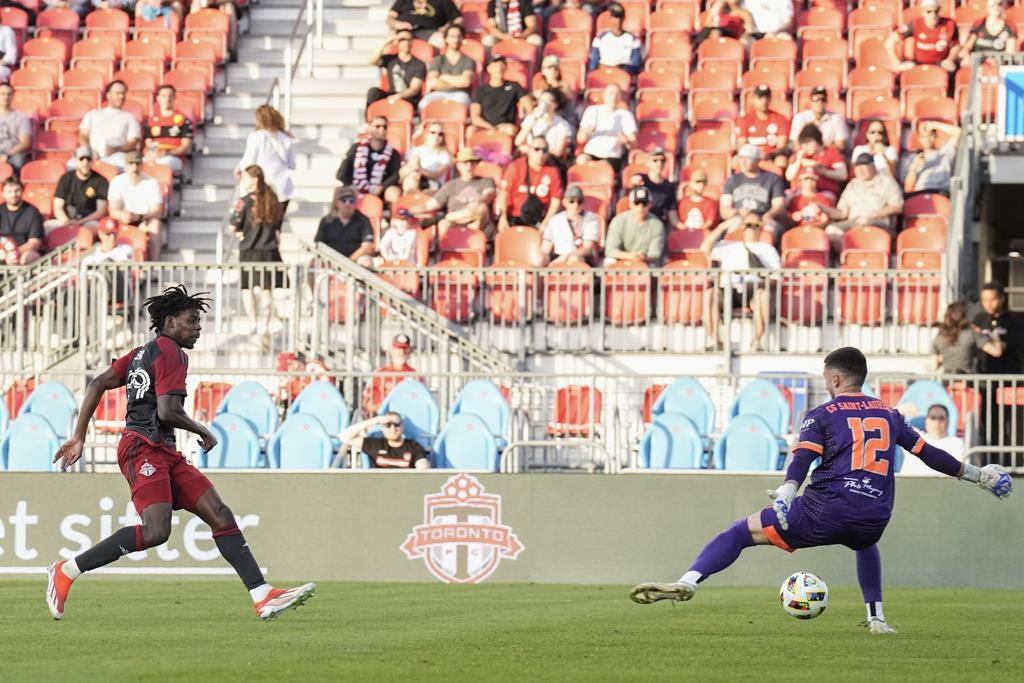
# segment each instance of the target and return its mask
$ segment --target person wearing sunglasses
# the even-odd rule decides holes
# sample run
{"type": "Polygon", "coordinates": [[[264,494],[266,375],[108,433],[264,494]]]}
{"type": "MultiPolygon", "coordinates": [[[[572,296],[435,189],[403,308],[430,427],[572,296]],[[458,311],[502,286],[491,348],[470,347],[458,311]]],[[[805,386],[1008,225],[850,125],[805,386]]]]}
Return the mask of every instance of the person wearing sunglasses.
{"type": "Polygon", "coordinates": [[[371,259],[374,252],[374,231],[369,219],[357,209],[357,191],[349,185],[336,189],[332,203],[334,211],[321,219],[314,239],[314,243],[322,243],[342,255],[366,267],[371,266],[371,259]]]}
{"type": "Polygon", "coordinates": [[[441,123],[437,121],[426,122],[422,143],[411,148],[407,153],[403,164],[399,171],[403,193],[422,191],[432,194],[450,179],[453,169],[453,157],[447,145],[446,131],[441,123]]]}
{"type": "Polygon", "coordinates": [[[678,205],[677,200],[678,184],[668,178],[670,170],[669,157],[664,149],[660,147],[653,147],[648,153],[646,161],[647,168],[646,172],[633,174],[629,179],[629,187],[644,187],[649,191],[651,198],[651,214],[658,218],[669,230],[677,227],[677,213],[678,205]]]}
{"type": "Polygon", "coordinates": [[[865,153],[854,159],[853,177],[847,185],[834,208],[822,207],[832,222],[826,229],[836,255],[841,253],[845,233],[856,227],[875,226],[894,233],[896,218],[902,214],[904,203],[903,194],[898,182],[890,176],[877,173],[873,157],[865,153]]]}
{"type": "Polygon", "coordinates": [[[431,465],[424,448],[415,440],[406,438],[404,433],[403,418],[398,412],[389,412],[360,422],[347,428],[340,436],[341,442],[349,447],[350,456],[354,458],[359,454],[366,454],[372,468],[389,469],[430,469],[431,465]],[[379,432],[372,435],[367,435],[368,429],[379,426],[379,432]]]}
{"type": "Polygon", "coordinates": [[[772,91],[768,83],[760,83],[753,91],[752,106],[737,122],[737,149],[748,143],[756,145],[761,149],[763,155],[770,157],[774,152],[785,149],[788,143],[790,131],[790,119],[771,109],[772,99],[772,91]]]}
{"type": "Polygon", "coordinates": [[[134,225],[149,236],[147,258],[151,261],[159,261],[162,246],[166,246],[167,230],[164,221],[164,198],[160,183],[154,177],[142,172],[142,156],[136,151],[130,151],[125,156],[126,171],[116,176],[110,181],[108,191],[108,205],[109,215],[119,221],[121,225],[134,225]]]}
{"type": "Polygon", "coordinates": [[[513,160],[505,170],[497,195],[498,229],[503,231],[514,225],[524,225],[538,228],[543,231],[552,217],[560,210],[563,188],[560,169],[549,160],[547,141],[543,138],[536,138],[530,144],[525,155],[513,160]]]}
{"type": "Polygon", "coordinates": [[[666,237],[664,223],[651,213],[652,196],[649,190],[643,186],[631,188],[628,196],[629,209],[618,214],[610,221],[605,247],[606,265],[616,262],[632,262],[656,266],[661,260],[664,254],[666,237]]]}
{"type": "Polygon", "coordinates": [[[549,153],[554,159],[565,159],[573,133],[573,127],[561,113],[565,103],[563,91],[552,87],[537,94],[537,106],[522,118],[520,129],[514,141],[521,154],[527,154],[529,145],[539,138],[547,142],[549,153]]]}
{"type": "Polygon", "coordinates": [[[368,121],[368,135],[355,141],[350,147],[336,174],[336,179],[344,185],[354,187],[357,191],[377,196],[387,203],[393,203],[402,195],[399,183],[399,173],[402,162],[401,153],[388,141],[388,119],[382,116],[375,116],[368,121]]]}
{"type": "Polygon", "coordinates": [[[895,147],[891,144],[887,129],[884,123],[878,119],[868,119],[864,131],[866,141],[862,144],[855,146],[850,156],[850,160],[858,158],[862,154],[869,154],[873,157],[877,173],[896,177],[896,164],[898,160],[898,153],[895,147]]]}
{"type": "Polygon", "coordinates": [[[375,52],[370,61],[371,65],[379,67],[386,78],[386,89],[372,86],[367,92],[367,107],[377,101],[390,97],[396,97],[407,101],[415,107],[419,101],[427,74],[426,64],[411,53],[413,37],[411,32],[403,30],[391,37],[375,52]]]}
{"type": "Polygon", "coordinates": [[[800,134],[808,124],[814,124],[821,132],[823,144],[844,153],[849,137],[849,130],[844,113],[834,111],[828,108],[828,90],[823,86],[816,86],[811,90],[809,106],[795,114],[791,122],[789,135],[792,142],[796,143],[800,134]]]}
{"type": "Polygon", "coordinates": [[[910,70],[919,65],[937,65],[950,72],[956,71],[961,48],[959,42],[957,25],[952,19],[940,16],[940,0],[921,0],[919,7],[921,12],[920,16],[912,21],[902,25],[886,38],[885,47],[891,61],[893,70],[899,72],[910,70]]]}
{"type": "Polygon", "coordinates": [[[719,217],[719,204],[714,198],[707,196],[709,177],[703,170],[695,170],[691,175],[682,191],[678,207],[678,218],[677,227],[681,229],[706,231],[711,229],[717,224],[719,217]]]}
{"type": "Polygon", "coordinates": [[[543,233],[541,245],[541,250],[547,265],[563,263],[588,263],[593,265],[597,258],[600,224],[598,216],[584,209],[584,195],[580,187],[572,185],[566,189],[562,202],[563,210],[552,217],[543,233]]]}
{"type": "Polygon", "coordinates": [[[987,0],[987,11],[986,16],[973,25],[960,51],[961,63],[965,65],[970,64],[970,55],[973,50],[1004,52],[1011,54],[1017,50],[1017,34],[1013,25],[1006,21],[1006,13],[1005,0],[987,0]]]}

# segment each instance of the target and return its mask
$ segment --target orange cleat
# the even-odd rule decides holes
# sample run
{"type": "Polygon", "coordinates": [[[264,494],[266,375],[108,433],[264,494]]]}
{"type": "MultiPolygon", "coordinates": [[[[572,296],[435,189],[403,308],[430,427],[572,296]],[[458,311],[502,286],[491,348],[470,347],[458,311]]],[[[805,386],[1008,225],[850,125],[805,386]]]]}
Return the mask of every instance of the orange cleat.
{"type": "Polygon", "coordinates": [[[272,589],[265,599],[255,605],[258,616],[265,621],[272,620],[280,614],[299,607],[312,597],[316,589],[316,583],[308,583],[298,587],[289,589],[272,589]]]}
{"type": "Polygon", "coordinates": [[[61,620],[64,615],[65,603],[73,581],[64,574],[62,567],[66,561],[57,561],[47,568],[48,582],[46,596],[46,602],[51,614],[55,620],[61,620]]]}

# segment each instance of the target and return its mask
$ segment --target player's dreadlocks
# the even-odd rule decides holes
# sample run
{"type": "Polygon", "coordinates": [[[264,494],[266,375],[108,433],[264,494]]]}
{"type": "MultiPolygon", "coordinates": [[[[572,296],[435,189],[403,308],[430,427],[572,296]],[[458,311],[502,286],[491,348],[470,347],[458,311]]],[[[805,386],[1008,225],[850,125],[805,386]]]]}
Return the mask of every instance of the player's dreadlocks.
{"type": "Polygon", "coordinates": [[[194,310],[205,312],[209,309],[209,299],[203,296],[209,293],[203,292],[190,295],[183,285],[166,288],[162,294],[150,297],[144,301],[150,315],[150,329],[156,332],[160,332],[167,317],[177,315],[183,311],[194,310]]]}

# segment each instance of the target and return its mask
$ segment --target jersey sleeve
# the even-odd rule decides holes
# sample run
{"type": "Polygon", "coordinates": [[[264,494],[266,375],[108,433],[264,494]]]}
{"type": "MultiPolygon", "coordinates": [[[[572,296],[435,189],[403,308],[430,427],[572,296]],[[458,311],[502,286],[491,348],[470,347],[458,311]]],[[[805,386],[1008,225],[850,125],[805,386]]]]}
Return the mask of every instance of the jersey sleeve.
{"type": "Polygon", "coordinates": [[[122,378],[126,377],[130,363],[136,354],[137,354],[140,347],[136,347],[126,354],[112,361],[111,367],[118,376],[122,378]]]}
{"type": "Polygon", "coordinates": [[[154,381],[156,397],[169,394],[187,396],[186,381],[187,361],[182,353],[163,352],[154,361],[154,381]]]}
{"type": "Polygon", "coordinates": [[[816,416],[812,414],[807,417],[802,424],[797,444],[793,448],[794,453],[801,450],[813,453],[815,457],[820,456],[824,453],[825,436],[820,420],[820,416],[816,416]]]}
{"type": "Polygon", "coordinates": [[[918,456],[925,444],[924,440],[914,428],[909,423],[907,419],[897,410],[893,410],[894,415],[893,424],[895,436],[895,442],[904,449],[918,456]]]}

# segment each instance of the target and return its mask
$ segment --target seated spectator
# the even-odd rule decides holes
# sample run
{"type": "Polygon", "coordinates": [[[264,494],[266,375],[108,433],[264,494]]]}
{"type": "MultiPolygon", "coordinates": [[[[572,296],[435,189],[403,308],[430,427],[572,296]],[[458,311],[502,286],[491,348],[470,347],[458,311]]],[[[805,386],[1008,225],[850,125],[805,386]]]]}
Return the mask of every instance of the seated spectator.
{"type": "MultiPolygon", "coordinates": [[[[79,126],[79,144],[90,147],[99,156],[99,160],[112,165],[123,171],[126,164],[126,153],[138,150],[142,134],[141,127],[134,115],[124,109],[127,87],[121,80],[114,80],[107,87],[105,92],[107,102],[105,107],[88,111],[79,126]]],[[[68,162],[68,169],[73,170],[76,161],[72,160],[68,162]]]]}
{"type": "Polygon", "coordinates": [[[152,22],[160,18],[164,19],[165,24],[170,25],[170,16],[175,13],[181,21],[184,16],[184,7],[181,0],[138,0],[135,6],[135,15],[137,19],[141,18],[148,22],[152,22]]]}
{"type": "Polygon", "coordinates": [[[504,80],[507,66],[504,56],[499,55],[491,57],[486,66],[487,80],[475,90],[470,107],[470,125],[466,132],[467,139],[479,130],[495,130],[513,137],[517,134],[517,103],[526,93],[516,82],[504,80]]]}
{"type": "Polygon", "coordinates": [[[743,7],[750,15],[754,25],[752,37],[768,37],[792,39],[792,33],[794,13],[793,0],[743,0],[743,7]]]}
{"type": "Polygon", "coordinates": [[[843,237],[848,230],[859,226],[877,226],[893,232],[896,218],[902,214],[904,201],[898,182],[890,176],[878,174],[875,168],[873,156],[867,154],[863,154],[854,161],[854,176],[846,186],[835,208],[821,207],[832,222],[826,229],[832,244],[833,250],[838,254],[841,250],[843,237]]]}
{"type": "Polygon", "coordinates": [[[635,187],[642,186],[648,189],[651,199],[650,212],[668,228],[675,228],[678,220],[677,213],[677,184],[669,180],[667,176],[667,159],[665,151],[658,146],[649,151],[647,172],[634,175],[629,180],[629,187],[635,187]]]}
{"type": "Polygon", "coordinates": [[[315,243],[321,243],[362,266],[367,267],[371,265],[374,251],[374,235],[373,228],[368,218],[355,207],[358,194],[352,186],[343,186],[335,191],[332,204],[334,211],[321,219],[314,239],[315,243]]]}
{"type": "Polygon", "coordinates": [[[608,8],[607,12],[611,18],[611,28],[601,32],[595,36],[592,43],[588,66],[588,71],[592,71],[599,66],[618,67],[623,69],[634,75],[638,74],[642,70],[643,60],[641,43],[638,37],[624,30],[625,11],[622,5],[613,2],[608,8]]]}
{"type": "MultiPolygon", "coordinates": [[[[239,242],[239,263],[280,263],[282,259],[279,249],[283,212],[275,193],[267,183],[259,166],[251,165],[243,173],[240,190],[243,196],[237,201],[231,213],[230,224],[239,242]]],[[[273,316],[272,289],[284,287],[284,270],[256,270],[245,268],[240,275],[243,304],[250,320],[252,336],[260,334],[258,321],[261,310],[265,310],[265,335],[269,335],[273,316]]],[[[267,337],[265,345],[270,345],[267,337]]]]}
{"type": "Polygon", "coordinates": [[[957,69],[960,47],[955,20],[939,16],[940,0],[921,0],[920,5],[921,15],[910,23],[902,25],[886,39],[885,46],[893,65],[893,69],[898,72],[906,71],[918,65],[937,65],[952,73],[957,69]],[[903,39],[902,54],[897,54],[897,47],[903,39]]]}
{"type": "MultiPolygon", "coordinates": [[[[728,231],[726,224],[721,224],[706,237],[700,248],[711,262],[717,262],[723,273],[720,286],[731,290],[733,310],[749,306],[753,317],[754,335],[750,351],[762,351],[770,306],[769,292],[763,276],[749,273],[730,275],[733,271],[760,269],[780,270],[781,264],[780,257],[775,247],[761,240],[762,220],[755,213],[748,213],[743,219],[743,241],[721,241],[728,231]]],[[[717,287],[708,287],[705,291],[705,328],[708,334],[707,349],[719,349],[719,329],[721,298],[717,287]]]]}
{"type": "Polygon", "coordinates": [[[336,179],[345,185],[350,185],[360,192],[374,195],[389,203],[396,201],[401,195],[401,188],[399,184],[399,172],[402,162],[401,155],[390,143],[387,138],[387,119],[382,116],[376,116],[369,123],[369,136],[358,140],[350,147],[336,174],[336,179]]]}
{"type": "Polygon", "coordinates": [[[7,254],[5,260],[8,265],[25,265],[39,259],[44,246],[45,235],[42,216],[36,207],[22,200],[23,186],[15,176],[10,176],[3,184],[2,190],[4,203],[0,208],[0,237],[10,242],[5,250],[7,254]]]}
{"type": "Polygon", "coordinates": [[[785,188],[783,179],[776,174],[761,170],[759,164],[761,155],[758,147],[748,144],[741,148],[737,153],[739,170],[728,178],[723,187],[719,202],[719,213],[726,232],[738,227],[751,212],[761,219],[758,229],[766,229],[778,234],[777,222],[785,213],[785,188]]]}
{"type": "Polygon", "coordinates": [[[682,189],[682,197],[679,202],[677,227],[681,229],[698,230],[711,230],[719,221],[719,202],[710,197],[705,196],[708,180],[707,174],[702,170],[697,170],[692,173],[689,180],[682,189]]]}
{"type": "Polygon", "coordinates": [[[4,82],[0,87],[0,162],[5,162],[11,165],[17,174],[26,161],[26,153],[32,146],[31,130],[31,123],[26,115],[11,108],[14,95],[14,88],[4,82]]]}
{"type": "Polygon", "coordinates": [[[497,42],[505,40],[524,40],[530,44],[538,47],[543,44],[543,39],[539,32],[538,20],[535,14],[531,0],[489,0],[487,8],[486,34],[482,37],[482,42],[485,47],[490,48],[497,42]]]}
{"type": "Polygon", "coordinates": [[[790,130],[790,138],[795,142],[803,129],[809,124],[814,124],[820,130],[823,144],[844,152],[849,138],[849,131],[845,114],[833,111],[827,108],[828,93],[824,86],[816,86],[811,90],[810,107],[795,114],[792,120],[790,130]]]}
{"type": "Polygon", "coordinates": [[[628,108],[620,108],[622,92],[617,85],[609,85],[604,88],[601,104],[588,106],[584,111],[577,136],[577,142],[583,152],[577,156],[577,163],[584,163],[593,159],[600,159],[610,162],[617,173],[620,169],[623,157],[636,141],[638,130],[635,118],[628,108]]]}
{"type": "Polygon", "coordinates": [[[540,67],[534,77],[532,85],[533,95],[539,99],[542,91],[552,89],[558,90],[563,94],[562,103],[574,102],[577,94],[576,90],[572,86],[562,75],[560,59],[557,55],[545,55],[542,60],[540,67]]]}
{"type": "Polygon", "coordinates": [[[379,257],[373,262],[378,266],[384,263],[402,263],[408,265],[417,265],[417,249],[419,234],[419,230],[409,224],[410,213],[405,209],[401,209],[391,219],[389,228],[385,231],[381,238],[378,249],[379,257]]]}
{"type": "Polygon", "coordinates": [[[855,146],[850,156],[851,160],[856,158],[865,153],[872,155],[878,173],[896,177],[896,163],[898,159],[898,153],[896,149],[890,142],[887,129],[882,121],[877,119],[869,119],[866,131],[867,143],[855,146]]]}
{"type": "Polygon", "coordinates": [[[949,374],[969,374],[973,372],[976,350],[975,337],[968,317],[966,304],[960,300],[949,304],[939,327],[939,331],[932,343],[933,359],[933,369],[949,374]]]}
{"type": "Polygon", "coordinates": [[[429,66],[424,90],[426,94],[420,100],[419,107],[421,111],[432,101],[447,99],[469,106],[471,102],[470,93],[475,77],[476,65],[472,59],[460,52],[464,36],[464,30],[458,24],[446,28],[444,35],[444,48],[429,66]]]}
{"type": "Polygon", "coordinates": [[[17,68],[19,62],[19,58],[15,33],[9,26],[4,25],[0,25],[0,82],[7,83],[13,69],[17,68]]]}
{"type": "Polygon", "coordinates": [[[737,125],[737,149],[748,143],[756,145],[760,148],[763,156],[769,158],[774,152],[785,149],[788,143],[790,121],[784,116],[771,110],[771,88],[766,84],[762,83],[755,88],[753,94],[754,109],[739,118],[737,125]]]}
{"type": "Polygon", "coordinates": [[[480,158],[472,148],[464,147],[459,150],[456,160],[457,177],[449,181],[428,200],[417,214],[417,217],[430,215],[442,209],[446,210],[444,216],[438,223],[438,228],[442,233],[451,227],[458,226],[481,230],[490,238],[493,234],[493,226],[489,208],[496,195],[496,186],[492,179],[476,177],[474,173],[480,158]]]}
{"type": "Polygon", "coordinates": [[[955,125],[938,121],[922,121],[919,126],[919,138],[923,149],[908,163],[904,176],[903,188],[906,193],[935,192],[949,196],[951,177],[956,150],[961,132],[961,128],[955,125]],[[950,135],[949,139],[941,148],[937,148],[938,132],[950,135]]]}
{"type": "Polygon", "coordinates": [[[618,261],[647,263],[649,265],[658,265],[664,253],[665,241],[665,227],[658,218],[650,214],[652,198],[649,190],[645,187],[634,187],[629,194],[629,210],[615,216],[611,221],[606,241],[605,256],[606,264],[618,261]]]}
{"type": "Polygon", "coordinates": [[[1018,42],[1015,27],[1005,20],[1006,9],[1004,0],[987,0],[987,16],[974,24],[962,46],[959,54],[962,64],[969,64],[971,51],[991,51],[1011,53],[1016,52],[1018,42]]]}
{"type": "Polygon", "coordinates": [[[388,40],[375,52],[370,61],[371,65],[381,68],[386,76],[387,88],[371,87],[367,95],[367,107],[375,102],[388,97],[396,97],[410,102],[414,107],[418,104],[426,77],[426,64],[411,54],[412,34],[408,30],[402,30],[388,40]],[[385,54],[391,47],[397,47],[397,54],[385,54]]]}
{"type": "Polygon", "coordinates": [[[126,171],[111,180],[108,189],[108,205],[109,215],[119,221],[121,225],[133,225],[149,235],[147,258],[151,261],[159,261],[161,249],[167,238],[166,227],[162,220],[164,213],[163,194],[159,183],[156,179],[141,171],[142,159],[138,152],[132,151],[125,155],[126,171]]]}
{"type": "MultiPolygon", "coordinates": [[[[93,245],[93,249],[81,259],[80,264],[87,266],[102,263],[128,263],[134,261],[134,251],[131,244],[119,244],[117,240],[120,228],[119,222],[109,216],[99,221],[97,230],[98,242],[93,245]]],[[[122,292],[122,287],[117,290],[122,292]]]]}
{"type": "Polygon", "coordinates": [[[422,378],[415,375],[416,369],[408,363],[411,350],[411,339],[407,334],[401,333],[395,336],[388,351],[389,363],[377,369],[363,389],[361,400],[361,407],[364,415],[371,415],[377,412],[378,407],[396,385],[407,379],[416,379],[422,382],[422,378]]]}
{"type": "Polygon", "coordinates": [[[584,209],[584,194],[580,188],[574,185],[567,188],[562,201],[564,210],[554,215],[548,223],[543,233],[541,247],[545,265],[582,262],[594,265],[598,252],[598,242],[600,238],[600,223],[597,215],[584,209]]]}
{"type": "Polygon", "coordinates": [[[44,227],[47,232],[54,229],[67,226],[88,228],[95,231],[101,218],[107,215],[108,182],[104,177],[92,169],[92,151],[87,147],[79,147],[75,152],[76,169],[65,173],[58,181],[53,200],[53,218],[44,222],[44,227]]]}
{"type": "Polygon", "coordinates": [[[192,149],[193,128],[192,123],[186,115],[174,109],[176,90],[172,85],[162,85],[156,91],[156,106],[147,121],[146,162],[169,166],[177,176],[181,174],[183,165],[182,158],[190,154],[192,149]]]}
{"type": "Polygon", "coordinates": [[[389,11],[386,22],[393,31],[410,31],[415,38],[427,41],[435,48],[441,49],[446,41],[446,29],[462,23],[462,16],[452,0],[396,0],[389,11]]]}
{"type": "Polygon", "coordinates": [[[498,230],[502,231],[514,225],[524,225],[538,228],[543,231],[551,218],[560,210],[563,187],[560,169],[549,161],[547,143],[544,138],[537,138],[530,145],[528,154],[515,159],[505,170],[499,189],[496,205],[498,214],[498,230]]]}
{"type": "Polygon", "coordinates": [[[824,209],[834,207],[836,200],[834,196],[818,191],[818,175],[814,170],[807,168],[799,172],[797,191],[791,195],[787,202],[787,214],[793,226],[798,227],[815,227],[824,229],[829,224],[829,218],[824,209]]]}
{"type": "Polygon", "coordinates": [[[273,188],[282,206],[282,211],[286,213],[290,200],[294,193],[294,184],[292,173],[296,166],[294,137],[288,130],[283,115],[271,105],[264,104],[257,107],[254,113],[255,129],[247,135],[245,148],[242,157],[233,170],[234,177],[240,181],[244,169],[252,165],[257,165],[261,167],[269,185],[273,188]]]}
{"type": "Polygon", "coordinates": [[[373,468],[412,469],[429,469],[431,466],[424,449],[417,441],[406,438],[403,429],[403,418],[399,413],[390,412],[361,421],[348,427],[339,438],[349,449],[350,457],[354,459],[364,454],[368,457],[373,468]],[[376,425],[382,426],[382,436],[366,436],[367,429],[376,425]]]}
{"type": "Polygon", "coordinates": [[[708,3],[707,15],[708,22],[694,37],[694,47],[698,47],[703,42],[709,38],[716,38],[721,37],[739,39],[745,38],[752,34],[755,28],[752,15],[740,6],[739,0],[718,0],[708,3]]]}
{"type": "Polygon", "coordinates": [[[400,180],[403,193],[418,191],[433,193],[450,178],[453,168],[453,158],[445,142],[445,130],[440,122],[428,122],[426,126],[425,143],[409,150],[399,171],[400,180]]]}
{"type": "MultiPolygon", "coordinates": [[[[928,408],[925,418],[925,431],[917,430],[926,443],[937,448],[944,450],[955,458],[961,459],[964,451],[964,445],[963,440],[955,435],[956,425],[950,425],[948,409],[942,404],[934,404],[928,408]]],[[[902,467],[898,474],[905,476],[941,476],[941,474],[925,465],[917,456],[905,451],[902,467]]]]}
{"type": "Polygon", "coordinates": [[[830,194],[834,197],[838,197],[841,184],[848,179],[848,171],[844,157],[837,149],[824,145],[821,131],[814,123],[805,125],[797,137],[798,148],[795,156],[786,170],[786,178],[795,188],[797,184],[796,179],[800,171],[807,169],[814,170],[818,177],[819,191],[830,194]]]}
{"type": "Polygon", "coordinates": [[[542,91],[537,97],[538,101],[537,106],[522,119],[521,126],[514,142],[521,153],[526,154],[531,143],[538,138],[546,141],[551,156],[557,159],[566,159],[573,133],[572,126],[559,113],[564,104],[564,96],[561,90],[551,89],[542,91]]]}

